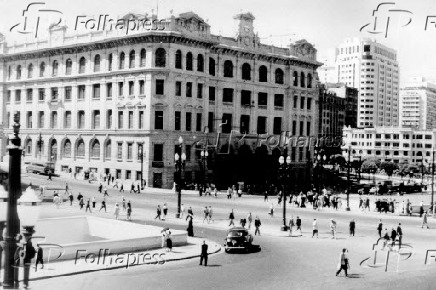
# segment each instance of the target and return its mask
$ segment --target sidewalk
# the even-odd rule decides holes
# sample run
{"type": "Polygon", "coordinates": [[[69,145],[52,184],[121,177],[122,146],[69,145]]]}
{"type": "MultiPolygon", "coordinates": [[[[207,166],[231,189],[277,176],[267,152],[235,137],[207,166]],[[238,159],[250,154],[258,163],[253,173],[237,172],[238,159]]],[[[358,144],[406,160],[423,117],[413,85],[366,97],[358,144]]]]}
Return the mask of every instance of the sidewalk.
{"type": "MultiPolygon", "coordinates": [[[[167,252],[165,248],[156,249],[147,251],[121,254],[112,254],[102,251],[99,255],[85,252],[79,253],[76,259],[56,262],[46,262],[42,270],[39,264],[36,273],[34,268],[35,258],[33,261],[30,271],[30,281],[46,279],[57,277],[68,276],[104,270],[120,269],[124,268],[127,269],[131,267],[138,266],[148,267],[155,266],[159,266],[171,261],[175,261],[195,258],[200,256],[203,239],[192,237],[188,237],[188,245],[180,247],[173,247],[172,252],[167,252]]],[[[211,254],[219,253],[221,250],[221,246],[214,242],[206,240],[208,246],[208,253],[211,254]]],[[[21,280],[23,276],[23,268],[20,268],[19,276],[21,280]]],[[[2,277],[3,268],[0,274],[2,277]]]]}

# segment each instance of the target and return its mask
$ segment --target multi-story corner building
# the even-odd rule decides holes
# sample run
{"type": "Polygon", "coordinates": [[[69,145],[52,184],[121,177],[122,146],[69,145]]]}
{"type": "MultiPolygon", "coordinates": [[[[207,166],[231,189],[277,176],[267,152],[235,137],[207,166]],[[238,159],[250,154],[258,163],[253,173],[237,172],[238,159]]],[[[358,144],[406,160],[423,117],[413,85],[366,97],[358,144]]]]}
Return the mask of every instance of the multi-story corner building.
{"type": "Polygon", "coordinates": [[[414,77],[407,82],[405,87],[400,90],[400,127],[408,127],[420,130],[436,129],[436,84],[428,82],[422,77],[414,77]]]}
{"type": "MultiPolygon", "coordinates": [[[[182,149],[186,156],[185,181],[198,179],[200,152],[209,137],[208,144],[230,144],[236,151],[245,144],[252,153],[257,147],[261,136],[289,131],[296,135],[316,135],[318,91],[313,81],[317,79],[316,70],[320,65],[316,60],[316,49],[306,41],[300,41],[283,48],[261,44],[253,29],[254,16],[249,13],[237,15],[238,27],[236,38],[212,35],[208,24],[196,14],[189,12],[161,20],[157,30],[133,30],[127,36],[125,31],[109,30],[70,35],[65,27],[50,27],[49,39],[19,44],[8,44],[4,39],[0,44],[0,81],[1,118],[6,134],[10,134],[14,111],[20,114],[22,142],[27,160],[37,159],[55,162],[56,170],[79,172],[90,169],[98,174],[110,172],[116,178],[136,180],[141,179],[141,151],[143,159],[143,177],[149,186],[172,187],[174,178],[174,155],[182,149]],[[240,137],[223,142],[233,129],[240,137]],[[178,142],[180,135],[185,140],[181,147],[178,142]]],[[[293,164],[303,172],[309,156],[307,148],[292,151],[293,164]]],[[[7,139],[3,141],[0,149],[3,157],[7,139]]],[[[221,148],[208,148],[217,153],[221,148]]],[[[270,155],[273,147],[267,147],[270,155]]]]}
{"type": "Polygon", "coordinates": [[[347,86],[357,88],[359,92],[358,115],[358,127],[394,126],[398,126],[399,118],[399,69],[396,51],[377,42],[366,39],[353,38],[344,40],[336,49],[336,62],[337,82],[345,83],[347,86]]]}
{"type": "Polygon", "coordinates": [[[327,85],[320,85],[319,108],[319,132],[320,136],[342,136],[342,132],[345,122],[345,116],[346,102],[345,98],[340,97],[336,95],[336,93],[329,90],[327,85]]]}
{"type": "Polygon", "coordinates": [[[369,157],[379,159],[382,161],[389,161],[397,163],[402,161],[406,161],[410,164],[421,164],[422,161],[425,164],[431,164],[432,160],[432,152],[436,143],[436,130],[414,130],[410,128],[376,127],[378,128],[360,128],[360,129],[344,127],[344,148],[351,144],[352,148],[351,155],[355,157],[361,156],[363,160],[369,157]]]}
{"type": "Polygon", "coordinates": [[[333,92],[339,97],[345,100],[345,118],[344,122],[345,126],[349,126],[352,128],[357,128],[357,123],[358,115],[357,117],[358,107],[358,90],[341,83],[327,83],[326,86],[329,92],[333,92]]]}

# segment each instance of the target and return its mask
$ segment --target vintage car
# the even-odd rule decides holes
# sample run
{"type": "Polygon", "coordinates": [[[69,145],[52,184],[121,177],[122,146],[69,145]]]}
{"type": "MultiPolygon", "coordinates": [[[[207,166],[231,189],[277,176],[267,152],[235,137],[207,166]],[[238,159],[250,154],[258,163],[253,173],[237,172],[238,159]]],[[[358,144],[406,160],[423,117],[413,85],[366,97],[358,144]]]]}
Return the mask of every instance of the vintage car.
{"type": "Polygon", "coordinates": [[[228,231],[227,236],[225,239],[224,246],[225,250],[227,253],[231,250],[241,250],[248,251],[250,250],[252,246],[253,236],[249,234],[248,230],[242,227],[235,227],[229,230],[228,231]]]}

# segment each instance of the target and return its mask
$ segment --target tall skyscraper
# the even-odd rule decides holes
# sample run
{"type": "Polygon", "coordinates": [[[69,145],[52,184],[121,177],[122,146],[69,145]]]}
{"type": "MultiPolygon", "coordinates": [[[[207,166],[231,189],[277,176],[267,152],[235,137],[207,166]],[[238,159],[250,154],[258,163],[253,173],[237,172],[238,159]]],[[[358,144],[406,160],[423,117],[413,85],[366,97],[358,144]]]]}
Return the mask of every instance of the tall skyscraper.
{"type": "Polygon", "coordinates": [[[399,69],[396,51],[377,42],[368,39],[350,38],[345,40],[336,48],[336,57],[335,61],[337,76],[337,81],[359,90],[358,113],[358,127],[398,126],[399,120],[399,69]]]}

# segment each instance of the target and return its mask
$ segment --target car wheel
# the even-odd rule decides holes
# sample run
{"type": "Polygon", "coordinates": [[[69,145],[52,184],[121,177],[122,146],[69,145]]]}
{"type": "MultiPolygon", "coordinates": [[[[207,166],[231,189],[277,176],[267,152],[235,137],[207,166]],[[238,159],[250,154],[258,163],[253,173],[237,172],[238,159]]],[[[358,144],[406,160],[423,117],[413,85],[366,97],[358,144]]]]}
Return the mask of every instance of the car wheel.
{"type": "Polygon", "coordinates": [[[229,253],[229,249],[226,248],[225,251],[227,253],[229,253]]]}

